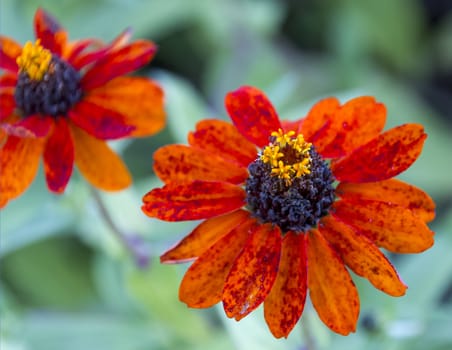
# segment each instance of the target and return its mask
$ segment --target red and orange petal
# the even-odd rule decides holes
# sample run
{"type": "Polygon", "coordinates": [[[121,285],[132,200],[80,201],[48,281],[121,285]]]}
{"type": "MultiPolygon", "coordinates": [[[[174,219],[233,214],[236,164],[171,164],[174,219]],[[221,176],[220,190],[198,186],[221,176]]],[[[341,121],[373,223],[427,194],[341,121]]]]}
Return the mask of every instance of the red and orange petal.
{"type": "Polygon", "coordinates": [[[283,238],[282,243],[281,257],[277,275],[275,282],[269,294],[264,302],[264,316],[271,332],[276,338],[287,337],[300,318],[304,308],[307,291],[307,271],[306,248],[305,239],[304,235],[292,232],[288,232],[283,238]]]}
{"type": "Polygon", "coordinates": [[[190,181],[194,180],[215,181],[222,181],[237,184],[243,183],[248,176],[247,169],[225,160],[220,156],[206,152],[198,148],[182,145],[167,145],[157,150],[154,154],[154,170],[157,176],[165,183],[190,181]]]}
{"type": "Polygon", "coordinates": [[[210,307],[222,300],[224,284],[231,268],[234,263],[235,259],[242,250],[249,236],[251,228],[255,225],[255,219],[248,218],[242,222],[230,231],[225,233],[220,239],[203,252],[200,256],[190,267],[185,274],[180,286],[179,293],[179,298],[190,307],[201,308],[210,307]]]}
{"type": "Polygon", "coordinates": [[[224,284],[222,300],[224,309],[228,317],[234,318],[238,321],[247,315],[259,306],[265,299],[270,292],[275,281],[278,270],[277,267],[279,265],[281,250],[281,232],[278,227],[270,224],[264,224],[253,227],[243,249],[234,261],[224,284]]]}
{"type": "Polygon", "coordinates": [[[63,193],[68,182],[72,174],[74,162],[74,144],[67,123],[65,119],[60,118],[55,120],[55,129],[47,139],[43,155],[45,176],[49,190],[56,193],[63,193]]]}
{"type": "Polygon", "coordinates": [[[319,229],[320,232],[339,254],[347,266],[348,266],[358,275],[366,278],[378,289],[392,296],[400,296],[404,295],[407,288],[400,279],[396,271],[389,261],[372,241],[364,235],[360,234],[350,227],[332,216],[328,216],[322,219],[319,229]]]}
{"type": "Polygon", "coordinates": [[[197,123],[195,131],[188,134],[188,143],[192,146],[202,149],[211,154],[218,155],[225,159],[225,160],[234,162],[243,167],[249,167],[247,166],[257,158],[257,151],[256,146],[239,133],[236,127],[226,121],[216,120],[204,120],[197,123]]]}
{"type": "Polygon", "coordinates": [[[332,170],[334,175],[338,181],[358,183],[382,181],[393,177],[399,174],[411,166],[421,153],[424,142],[427,136],[422,126],[418,124],[406,124],[389,130],[379,135],[355,150],[347,156],[332,164],[332,170]]]}
{"type": "Polygon", "coordinates": [[[410,210],[417,216],[426,222],[432,221],[435,216],[435,204],[430,196],[420,189],[414,186],[396,179],[390,179],[384,181],[358,184],[350,183],[340,183],[336,189],[336,194],[342,198],[347,199],[361,199],[378,201],[395,204],[410,210]]]}
{"type": "Polygon", "coordinates": [[[2,125],[9,135],[13,135],[19,137],[25,137],[40,138],[48,136],[53,129],[54,125],[54,120],[51,116],[32,115],[25,118],[21,118],[14,114],[9,117],[11,123],[6,124],[2,125]],[[17,120],[15,122],[12,120],[17,120]]]}
{"type": "Polygon", "coordinates": [[[355,286],[341,259],[329,244],[325,238],[316,230],[310,230],[306,236],[307,244],[308,276],[309,295],[313,305],[318,314],[320,319],[332,330],[342,335],[346,335],[355,331],[360,308],[359,297],[355,286]]]}
{"type": "Polygon", "coordinates": [[[14,88],[12,87],[5,87],[0,89],[0,121],[2,121],[8,117],[12,114],[16,106],[16,104],[14,96],[14,88]]]}
{"type": "Polygon", "coordinates": [[[178,263],[193,259],[200,256],[200,255],[221,238],[250,217],[249,212],[241,209],[231,213],[211,218],[204,221],[200,224],[188,235],[184,238],[174,247],[169,250],[160,257],[160,261],[163,263],[178,263]]]}
{"type": "Polygon", "coordinates": [[[72,122],[96,138],[106,140],[117,139],[129,136],[134,129],[134,127],[126,124],[123,115],[92,103],[84,99],[76,104],[69,110],[68,115],[72,122]]]}
{"type": "Polygon", "coordinates": [[[42,45],[49,50],[54,53],[60,56],[63,52],[63,48],[64,48],[67,42],[67,34],[65,30],[60,25],[55,18],[40,8],[35,12],[34,23],[35,33],[37,38],[40,39],[42,45]]]}
{"type": "Polygon", "coordinates": [[[23,193],[29,186],[35,177],[38,171],[39,161],[44,149],[44,139],[20,138],[10,135],[0,149],[0,202],[0,208],[4,206],[8,201],[17,197],[23,193]]]}
{"type": "Polygon", "coordinates": [[[377,201],[361,199],[344,199],[334,203],[332,209],[332,214],[338,219],[354,228],[357,232],[366,236],[372,240],[375,244],[392,252],[401,253],[418,253],[427,249],[433,245],[434,234],[427,226],[423,219],[417,216],[410,210],[395,204],[377,201]]]}
{"type": "Polygon", "coordinates": [[[16,62],[16,58],[21,54],[22,50],[22,46],[12,39],[4,36],[0,36],[0,68],[7,70],[13,73],[17,73],[18,69],[18,66],[16,62]]]}
{"type": "Polygon", "coordinates": [[[252,143],[262,148],[269,143],[269,138],[272,132],[276,131],[282,127],[276,111],[271,103],[264,93],[258,89],[249,86],[245,86],[227,94],[225,100],[225,107],[234,124],[242,135],[243,135],[252,143]]]}
{"type": "Polygon", "coordinates": [[[171,183],[167,184],[162,188],[157,188],[151,191],[144,196],[142,210],[149,216],[158,218],[162,220],[171,221],[196,220],[209,218],[234,211],[244,206],[245,202],[245,191],[241,188],[233,184],[223,182],[203,181],[196,180],[188,183],[171,183]]]}
{"type": "Polygon", "coordinates": [[[149,41],[143,40],[137,40],[132,43],[118,49],[109,52],[90,67],[81,79],[81,85],[84,90],[91,90],[101,86],[114,78],[124,75],[140,68],[149,62],[153,57],[157,49],[155,44],[149,41]]]}
{"type": "Polygon", "coordinates": [[[307,140],[315,144],[317,152],[326,158],[337,158],[342,157],[379,135],[385,124],[386,118],[386,110],[384,105],[375,101],[373,97],[364,96],[355,98],[340,106],[335,98],[326,99],[321,101],[313,107],[301,125],[301,131],[307,140]]]}
{"type": "Polygon", "coordinates": [[[125,125],[133,126],[129,136],[146,136],[154,134],[161,130],[165,124],[164,98],[163,91],[156,83],[149,79],[138,77],[117,77],[102,86],[90,91],[85,97],[85,100],[114,113],[120,114],[125,125]]]}
{"type": "Polygon", "coordinates": [[[97,139],[76,126],[70,123],[70,131],[74,142],[75,158],[75,163],[80,171],[87,181],[97,188],[108,191],[114,191],[123,189],[129,186],[132,180],[130,173],[120,157],[112,151],[105,141],[97,139]]]}

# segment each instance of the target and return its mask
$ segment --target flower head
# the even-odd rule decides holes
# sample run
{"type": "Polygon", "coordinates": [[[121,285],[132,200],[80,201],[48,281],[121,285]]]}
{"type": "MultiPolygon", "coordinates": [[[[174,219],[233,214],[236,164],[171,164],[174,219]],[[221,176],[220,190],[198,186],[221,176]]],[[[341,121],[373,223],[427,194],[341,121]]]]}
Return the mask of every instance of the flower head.
{"type": "Polygon", "coordinates": [[[131,33],[128,29],[110,43],[105,44],[95,38],[69,42],[66,32],[57,21],[42,9],[37,9],[34,20],[36,41],[20,45],[8,37],[0,36],[0,68],[4,71],[0,77],[0,185],[0,208],[26,190],[36,175],[40,158],[43,157],[45,174],[49,191],[63,193],[72,174],[74,163],[89,182],[96,187],[106,190],[118,190],[127,187],[131,181],[130,174],[121,159],[107,145],[106,140],[152,135],[164,127],[163,93],[160,87],[150,79],[124,76],[147,64],[156,52],[156,45],[149,41],[141,40],[129,42],[131,33]]]}
{"type": "Polygon", "coordinates": [[[433,245],[433,233],[425,224],[434,218],[434,203],[428,195],[414,186],[393,178],[408,168],[417,158],[421,152],[426,135],[421,125],[407,124],[382,132],[386,116],[385,106],[371,97],[355,98],[342,105],[333,97],[316,103],[305,118],[296,123],[282,122],[267,97],[255,87],[242,87],[226,95],[226,108],[234,124],[218,120],[202,120],[188,137],[189,146],[167,145],[154,154],[154,170],[166,185],[146,193],[142,209],[147,215],[169,221],[206,219],[177,245],[161,256],[163,263],[176,263],[194,260],[181,282],[179,298],[190,307],[203,308],[221,302],[228,317],[240,320],[263,303],[266,322],[275,337],[287,337],[301,316],[308,290],[313,305],[322,321],[333,331],[345,335],[355,330],[359,311],[359,296],[346,266],[358,275],[366,278],[378,289],[392,296],[402,296],[407,288],[379,247],[398,253],[418,253],[433,245]]]}

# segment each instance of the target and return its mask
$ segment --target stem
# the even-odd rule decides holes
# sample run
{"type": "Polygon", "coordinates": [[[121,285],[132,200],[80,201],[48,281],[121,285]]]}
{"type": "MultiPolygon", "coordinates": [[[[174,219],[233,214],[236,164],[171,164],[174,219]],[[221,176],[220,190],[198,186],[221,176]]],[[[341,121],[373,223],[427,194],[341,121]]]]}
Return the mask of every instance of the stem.
{"type": "Polygon", "coordinates": [[[91,186],[90,186],[92,195],[95,202],[99,210],[101,216],[108,227],[113,234],[119,242],[134,259],[136,263],[139,267],[147,267],[149,260],[149,255],[147,249],[143,249],[144,247],[144,243],[139,236],[126,235],[115,223],[106,206],[98,190],[91,186]]]}

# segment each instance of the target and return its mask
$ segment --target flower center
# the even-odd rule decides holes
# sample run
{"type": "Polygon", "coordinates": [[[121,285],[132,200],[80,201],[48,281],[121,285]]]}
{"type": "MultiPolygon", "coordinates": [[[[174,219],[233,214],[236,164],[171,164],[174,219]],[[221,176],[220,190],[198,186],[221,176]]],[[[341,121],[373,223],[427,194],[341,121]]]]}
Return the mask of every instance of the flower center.
{"type": "Polygon", "coordinates": [[[328,165],[315,150],[313,145],[305,141],[303,135],[299,134],[295,136],[295,132],[291,131],[287,133],[280,130],[271,134],[270,143],[262,151],[260,156],[248,166],[249,176],[245,186],[247,195],[246,199],[249,210],[257,217],[264,222],[269,222],[279,226],[283,232],[291,231],[304,232],[310,228],[316,226],[320,218],[326,215],[335,197],[333,184],[334,178],[328,165]]]}
{"type": "Polygon", "coordinates": [[[82,95],[82,91],[80,85],[80,74],[69,64],[65,61],[54,55],[48,50],[41,46],[38,39],[35,44],[27,42],[23,48],[21,54],[16,61],[19,67],[18,79],[15,91],[15,98],[16,104],[22,111],[24,117],[36,114],[40,114],[54,116],[64,116],[73,105],[81,99],[82,95]]]}

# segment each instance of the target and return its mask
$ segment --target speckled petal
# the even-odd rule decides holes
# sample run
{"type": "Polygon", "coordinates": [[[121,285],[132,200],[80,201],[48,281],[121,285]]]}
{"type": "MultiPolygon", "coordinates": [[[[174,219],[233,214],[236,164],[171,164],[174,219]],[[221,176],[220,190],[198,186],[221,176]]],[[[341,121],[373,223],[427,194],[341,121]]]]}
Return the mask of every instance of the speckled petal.
{"type": "Polygon", "coordinates": [[[256,88],[248,86],[244,86],[236,90],[227,94],[225,100],[225,105],[229,115],[235,125],[242,135],[246,137],[249,141],[262,148],[269,143],[269,138],[272,132],[277,130],[282,127],[277,114],[273,106],[264,93],[256,88]]]}
{"type": "Polygon", "coordinates": [[[347,335],[351,332],[355,332],[359,311],[359,297],[355,286],[343,262],[337,254],[331,247],[323,236],[316,230],[311,230],[307,235],[308,280],[310,299],[320,318],[331,330],[342,335],[347,335]]]}
{"type": "Polygon", "coordinates": [[[201,308],[209,307],[221,301],[223,289],[226,278],[235,259],[242,249],[249,235],[250,227],[256,222],[252,219],[248,219],[236,227],[204,252],[190,267],[187,271],[181,283],[179,291],[179,298],[190,307],[201,308]]]}
{"type": "Polygon", "coordinates": [[[393,128],[373,139],[366,144],[358,148],[347,156],[332,164],[332,170],[335,176],[338,181],[357,183],[382,181],[393,177],[399,174],[408,168],[418,157],[422,150],[423,144],[427,136],[422,126],[418,124],[406,124],[401,126],[393,128]]]}
{"type": "Polygon", "coordinates": [[[281,233],[278,227],[268,224],[257,226],[251,234],[242,251],[235,261],[227,277],[224,287],[222,300],[224,309],[228,317],[233,317],[238,321],[247,315],[259,306],[269,294],[277,275],[280,257],[281,247],[281,233]]]}
{"type": "Polygon", "coordinates": [[[337,158],[348,154],[356,148],[366,143],[376,137],[383,130],[386,120],[386,109],[384,105],[375,101],[374,97],[365,96],[352,99],[339,108],[334,115],[330,129],[334,130],[335,137],[329,141],[325,148],[318,150],[321,155],[326,158],[337,158]]]}
{"type": "Polygon", "coordinates": [[[249,218],[250,215],[248,211],[240,209],[231,213],[208,219],[199,224],[191,233],[184,238],[174,247],[169,250],[160,257],[160,261],[163,263],[179,263],[194,259],[199,256],[216,242],[244,221],[249,218]]]}
{"type": "Polygon", "coordinates": [[[245,204],[245,191],[240,187],[229,183],[219,182],[197,181],[186,183],[170,183],[161,188],[154,189],[144,196],[142,209],[146,215],[168,221],[173,221],[196,220],[209,218],[231,212],[240,208],[245,204]]]}
{"type": "Polygon", "coordinates": [[[422,219],[417,216],[410,210],[397,205],[378,201],[354,199],[355,200],[342,200],[338,201],[333,204],[332,213],[340,220],[350,225],[358,232],[367,236],[379,246],[383,247],[390,251],[398,253],[418,253],[427,249],[433,245],[433,234],[422,219]]]}
{"type": "Polygon", "coordinates": [[[340,183],[336,190],[336,194],[345,199],[363,199],[379,201],[395,204],[411,210],[417,216],[426,222],[432,221],[435,216],[435,204],[430,196],[420,189],[412,185],[396,179],[390,179],[385,181],[357,184],[349,183],[340,183]]]}
{"type": "Polygon", "coordinates": [[[195,180],[218,181],[222,181],[237,184],[243,183],[248,176],[247,169],[225,160],[217,155],[208,153],[201,149],[183,145],[168,145],[160,148],[154,153],[154,170],[157,176],[165,183],[174,182],[179,182],[195,180]]]}
{"type": "Polygon", "coordinates": [[[322,221],[319,229],[321,233],[340,255],[347,266],[351,268],[357,275],[367,278],[376,288],[392,296],[400,296],[404,295],[407,288],[401,280],[393,266],[372,241],[365,236],[358,233],[349,226],[343,223],[331,216],[327,216],[322,221]]]}
{"type": "Polygon", "coordinates": [[[293,232],[289,232],[283,237],[281,256],[277,277],[270,293],[264,301],[264,314],[266,322],[271,332],[276,338],[287,337],[300,318],[304,308],[307,291],[307,266],[304,234],[297,234],[293,232]]]}
{"type": "Polygon", "coordinates": [[[312,107],[300,125],[299,132],[303,134],[304,138],[315,145],[317,151],[320,152],[331,142],[335,135],[334,131],[331,127],[332,120],[335,113],[340,106],[340,102],[335,97],[330,97],[319,101],[312,107]]]}
{"type": "Polygon", "coordinates": [[[211,154],[215,154],[225,159],[236,163],[244,167],[246,167],[257,158],[257,151],[255,145],[248,141],[245,137],[240,134],[235,126],[227,122],[220,120],[204,120],[197,123],[195,131],[188,134],[188,141],[190,145],[203,149],[211,154]]]}

